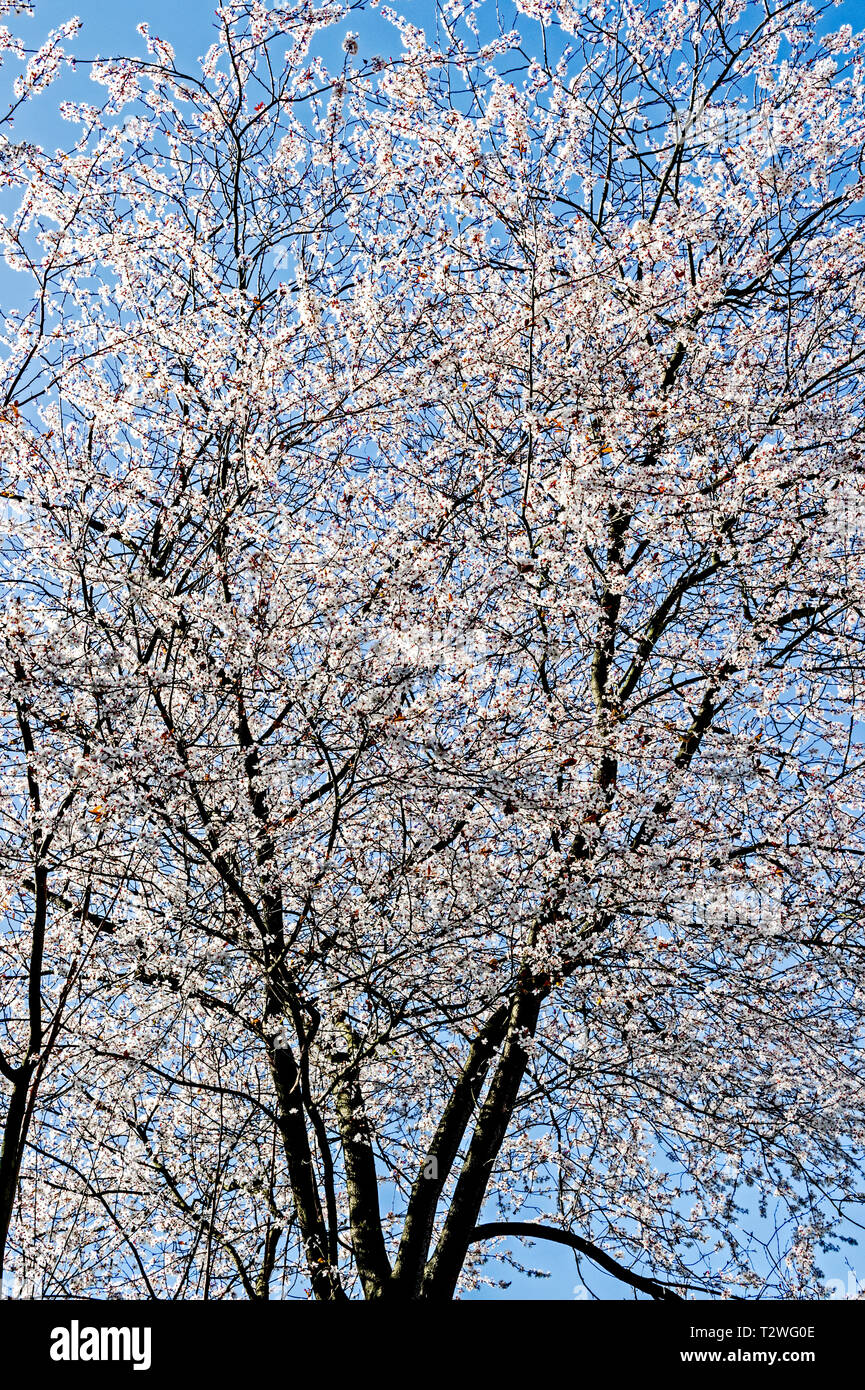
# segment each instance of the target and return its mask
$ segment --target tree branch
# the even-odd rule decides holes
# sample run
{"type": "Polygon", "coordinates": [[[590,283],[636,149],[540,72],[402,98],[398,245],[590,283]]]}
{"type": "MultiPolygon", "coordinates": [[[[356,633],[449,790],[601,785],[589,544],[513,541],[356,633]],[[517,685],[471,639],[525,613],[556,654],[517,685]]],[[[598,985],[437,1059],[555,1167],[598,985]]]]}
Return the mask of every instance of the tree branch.
{"type": "Polygon", "coordinates": [[[552,1227],[538,1225],[528,1222],[493,1222],[476,1226],[469,1238],[470,1244],[502,1236],[515,1236],[521,1238],[539,1238],[568,1246],[591,1260],[614,1277],[657,1300],[685,1301],[680,1295],[659,1281],[639,1275],[628,1269],[592,1243],[567,1231],[552,1227]]]}

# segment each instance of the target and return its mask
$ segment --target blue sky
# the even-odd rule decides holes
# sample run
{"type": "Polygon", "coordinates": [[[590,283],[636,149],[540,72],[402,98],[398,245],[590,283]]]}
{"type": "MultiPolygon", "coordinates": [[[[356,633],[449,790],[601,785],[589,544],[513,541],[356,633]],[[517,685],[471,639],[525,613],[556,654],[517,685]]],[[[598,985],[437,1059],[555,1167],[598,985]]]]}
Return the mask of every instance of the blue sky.
{"type": "MultiPolygon", "coordinates": [[[[36,19],[29,22],[35,33],[77,14],[85,24],[76,46],[82,54],[106,56],[130,49],[132,42],[142,47],[142,41],[134,31],[140,21],[149,22],[152,31],[172,42],[178,55],[193,60],[209,46],[215,0],[110,0],[36,0],[36,19]]],[[[343,28],[358,31],[361,41],[361,57],[395,50],[398,36],[373,10],[350,17],[343,28]]],[[[846,0],[829,14],[827,28],[848,22],[857,27],[865,25],[865,0],[846,0]]],[[[409,16],[415,24],[424,25],[435,13],[430,0],[389,0],[393,8],[409,16]]]]}

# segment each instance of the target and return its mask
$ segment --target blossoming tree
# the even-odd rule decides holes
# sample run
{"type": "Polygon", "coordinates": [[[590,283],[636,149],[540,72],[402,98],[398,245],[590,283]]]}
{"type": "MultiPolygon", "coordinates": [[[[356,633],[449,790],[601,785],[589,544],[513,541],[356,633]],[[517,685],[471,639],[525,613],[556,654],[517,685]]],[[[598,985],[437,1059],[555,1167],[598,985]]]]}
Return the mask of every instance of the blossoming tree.
{"type": "MultiPolygon", "coordinates": [[[[11,781],[9,872],[33,912],[50,877],[57,926],[43,933],[51,1017],[76,1016],[65,1048],[40,1023],[24,1051],[44,1071],[13,1172],[26,1222],[11,1220],[10,1261],[56,1293],[124,1296],[445,1299],[484,1285],[503,1238],[556,1241],[642,1296],[814,1295],[824,1249],[862,1189],[862,745],[855,704],[863,667],[863,79],[861,38],[802,3],[517,4],[506,30],[482,7],[447,3],[424,32],[393,14],[399,54],[368,58],[341,5],[231,3],[219,10],[217,39],[193,72],[142,25],[148,56],[92,64],[103,104],[65,103],[75,142],[64,152],[16,145],[7,164],[22,201],[2,227],[7,263],[31,281],[30,308],[7,322],[1,482],[34,559],[5,543],[8,726],[31,797],[11,781]],[[52,840],[33,797],[27,720],[44,740],[66,828],[52,840]]],[[[19,951],[27,910],[5,919],[3,949],[19,951]]]]}

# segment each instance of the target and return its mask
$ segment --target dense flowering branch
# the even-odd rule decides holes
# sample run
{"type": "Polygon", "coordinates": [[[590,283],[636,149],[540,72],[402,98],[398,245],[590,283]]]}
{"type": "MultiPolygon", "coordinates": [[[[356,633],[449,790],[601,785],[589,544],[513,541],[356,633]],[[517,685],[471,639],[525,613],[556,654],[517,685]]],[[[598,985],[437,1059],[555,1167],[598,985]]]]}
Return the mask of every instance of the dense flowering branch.
{"type": "Polygon", "coordinates": [[[819,1294],[819,1255],[862,1190],[862,743],[858,720],[865,574],[861,384],[865,331],[862,38],[798,0],[776,6],[518,2],[508,15],[443,5],[434,34],[393,14],[395,54],[371,60],[341,5],[232,3],[220,7],[215,41],[196,69],[184,72],[169,41],[140,26],[140,55],[86,64],[103,103],[65,102],[69,150],[16,146],[3,166],[21,198],[0,234],[27,301],[4,317],[0,439],[3,753],[0,1068],[6,1089],[3,1189],[13,1267],[44,1270],[75,1295],[447,1299],[485,1283],[486,1236],[552,1234],[649,1297],[819,1294]],[[13,1220],[16,1191],[34,1217],[13,1220]]]}

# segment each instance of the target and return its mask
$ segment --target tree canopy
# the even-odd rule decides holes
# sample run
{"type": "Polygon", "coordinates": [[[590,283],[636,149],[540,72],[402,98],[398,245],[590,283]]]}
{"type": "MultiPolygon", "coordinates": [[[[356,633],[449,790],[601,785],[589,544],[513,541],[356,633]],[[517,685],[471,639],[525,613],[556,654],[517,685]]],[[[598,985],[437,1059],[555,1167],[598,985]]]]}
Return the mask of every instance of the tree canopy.
{"type": "Polygon", "coordinates": [[[0,1063],[4,1092],[0,1227],[8,1267],[54,1296],[447,1300],[487,1284],[506,1235],[554,1239],[643,1297],[811,1297],[862,1187],[863,915],[863,458],[865,39],[804,2],[519,0],[513,10],[449,0],[420,27],[392,13],[394,54],[366,55],[362,6],[227,2],[200,65],[186,72],[168,42],[140,26],[147,54],[88,62],[92,100],[63,100],[69,147],[52,151],[22,138],[34,94],[59,73],[72,31],[54,33],[12,90],[17,114],[1,151],[7,198],[0,236],[27,303],[4,314],[0,450],[0,684],[2,757],[0,1063]]]}

